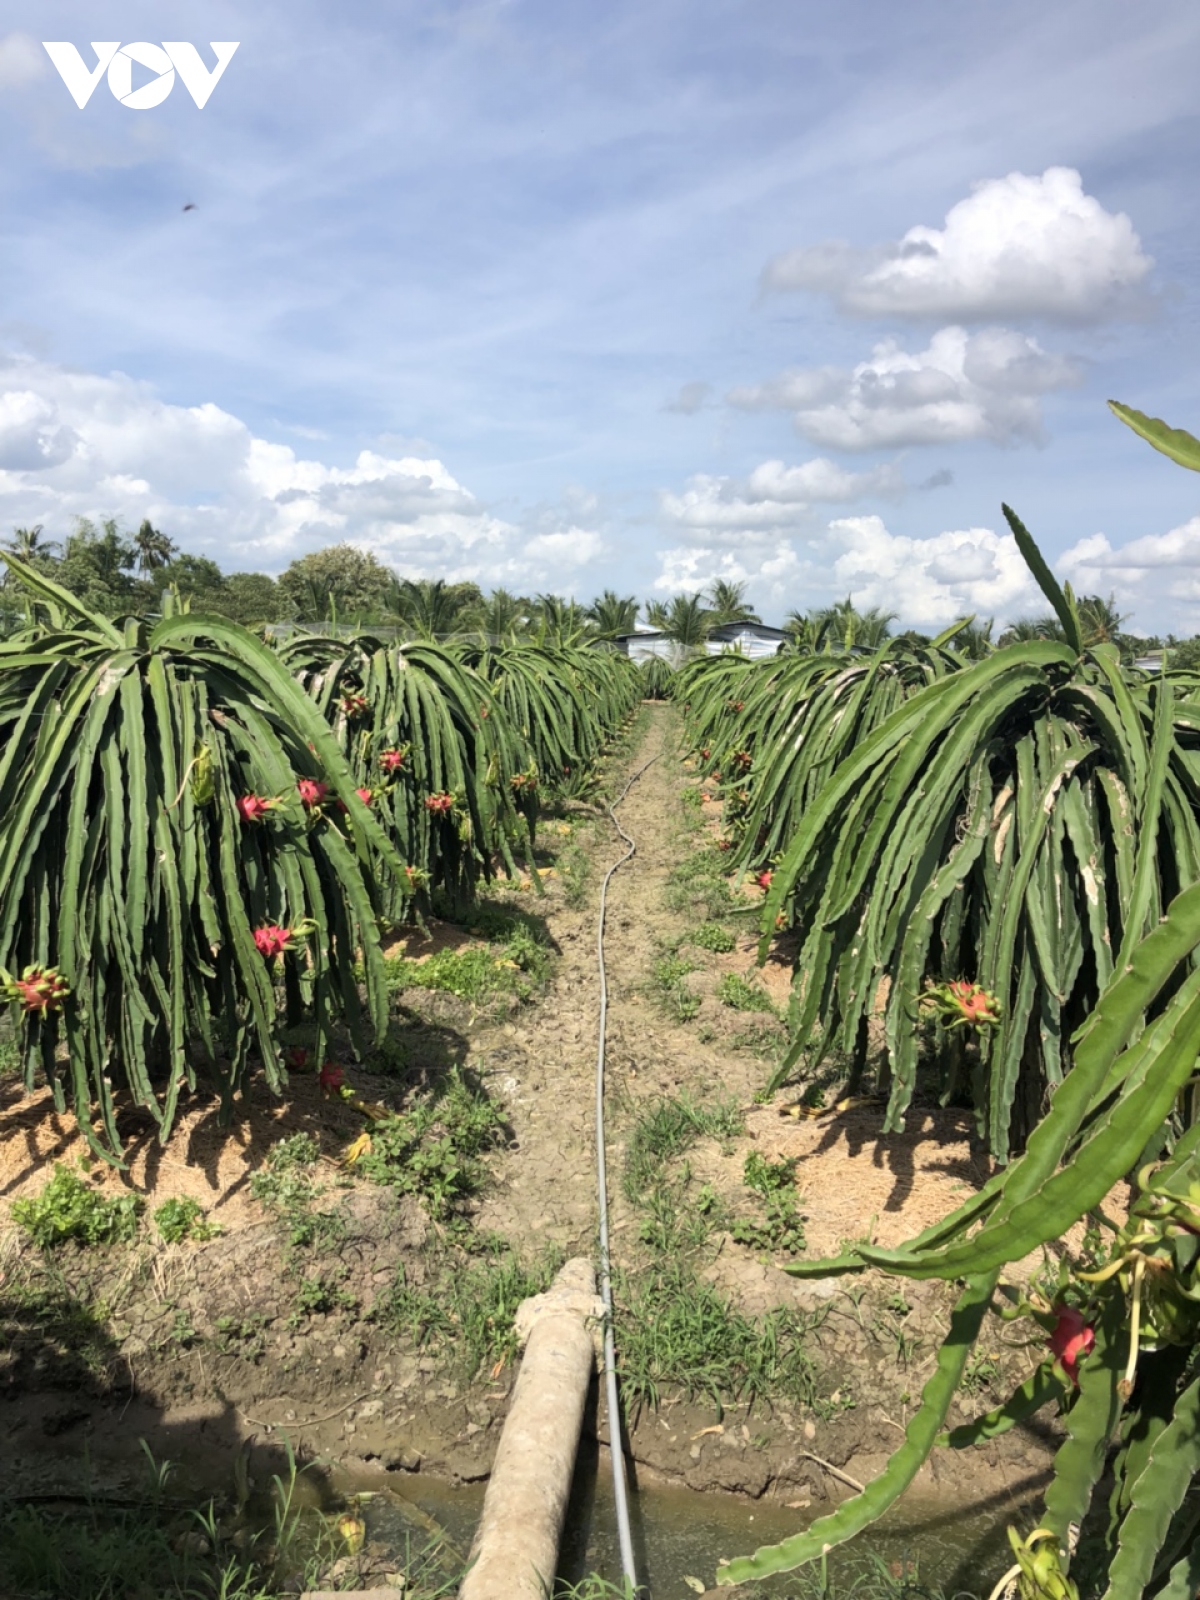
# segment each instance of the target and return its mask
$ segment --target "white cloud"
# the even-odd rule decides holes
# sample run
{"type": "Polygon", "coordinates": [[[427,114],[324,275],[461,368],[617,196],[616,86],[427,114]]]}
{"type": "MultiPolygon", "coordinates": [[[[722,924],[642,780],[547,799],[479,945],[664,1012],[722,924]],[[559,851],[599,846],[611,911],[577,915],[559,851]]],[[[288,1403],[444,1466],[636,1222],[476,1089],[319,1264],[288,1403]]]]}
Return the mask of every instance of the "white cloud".
{"type": "Polygon", "coordinates": [[[850,471],[824,458],[817,458],[792,467],[779,460],[768,460],[757,467],[744,479],[700,474],[691,478],[682,493],[663,493],[660,502],[661,514],[672,531],[709,544],[737,543],[745,539],[770,539],[785,532],[814,527],[814,507],[822,503],[850,503],[870,496],[897,497],[905,489],[902,473],[894,462],[862,472],[850,471]]]}
{"type": "Polygon", "coordinates": [[[921,539],[891,534],[878,516],[843,518],[829,524],[828,537],[833,595],[850,594],[860,609],[874,606],[897,613],[903,625],[938,630],[966,613],[1006,620],[1031,612],[1043,613],[1047,608],[1011,536],[983,528],[949,531],[921,539]]]}
{"type": "Polygon", "coordinates": [[[1131,629],[1147,634],[1191,636],[1200,631],[1200,515],[1164,533],[1144,535],[1115,548],[1105,534],[1097,533],[1077,542],[1055,564],[1079,593],[1113,594],[1119,611],[1128,617],[1131,629]]]}
{"type": "Polygon", "coordinates": [[[47,75],[49,70],[49,61],[41,44],[29,35],[18,32],[0,38],[0,88],[11,88],[35,81],[47,75]]]}
{"type": "Polygon", "coordinates": [[[1047,609],[1009,533],[982,528],[949,531],[919,539],[891,533],[878,515],[836,518],[804,537],[757,534],[731,541],[684,542],[663,552],[655,588],[666,593],[689,592],[722,577],[745,582],[757,603],[779,615],[791,610],[805,611],[849,595],[860,608],[876,607],[898,615],[901,625],[936,631],[968,613],[1005,620],[1047,609]]]}
{"type": "Polygon", "coordinates": [[[1039,177],[1017,173],[976,184],[971,195],[951,208],[941,229],[915,225],[896,243],[874,252],[857,251],[840,240],[803,248],[774,258],[763,271],[764,288],[779,291],[806,290],[832,295],[842,311],[869,316],[908,316],[973,321],[1035,316],[1068,321],[1092,321],[1130,309],[1154,262],[1145,252],[1128,216],[1110,212],[1084,191],[1078,170],[1052,166],[1039,177]]]}
{"type": "Polygon", "coordinates": [[[361,450],[349,468],[299,456],[287,445],[256,437],[242,421],[209,401],[193,406],[167,405],[150,388],[120,374],[99,376],[25,358],[0,359],[0,527],[39,522],[56,539],[69,532],[74,516],[115,517],[131,526],[148,517],[190,552],[209,554],[228,568],[277,570],[321,545],[344,540],[374,553],[409,576],[440,576],[521,587],[572,589],[606,550],[602,537],[580,521],[595,505],[575,492],[561,513],[544,507],[528,528],[493,515],[436,459],[361,450]]]}
{"type": "MultiPolygon", "coordinates": [[[[860,609],[875,606],[898,615],[898,625],[935,633],[963,615],[995,619],[997,631],[1016,618],[1046,615],[1050,608],[1027,569],[1009,532],[980,527],[952,530],[918,538],[892,533],[878,515],[841,517],[807,530],[751,529],[739,533],[721,526],[672,526],[678,540],[662,553],[654,589],[665,593],[690,592],[722,577],[747,583],[749,593],[770,620],[792,610],[805,611],[849,595],[860,609]]],[[[1200,518],[1199,514],[1165,533],[1145,535],[1115,547],[1103,532],[1085,537],[1051,562],[1056,574],[1082,594],[1112,595],[1133,632],[1188,637],[1200,633],[1200,518]]]]}
{"type": "Polygon", "coordinates": [[[830,368],[791,370],[759,386],[733,389],[727,399],[741,409],[790,409],[798,432],[823,448],[852,451],[986,439],[1001,445],[1041,438],[1041,396],[1079,382],[1079,370],[1069,359],[1045,351],[1031,336],[998,327],[972,333],[952,325],[935,332],[926,349],[911,354],[890,338],[876,345],[870,358],[849,370],[830,368]]]}

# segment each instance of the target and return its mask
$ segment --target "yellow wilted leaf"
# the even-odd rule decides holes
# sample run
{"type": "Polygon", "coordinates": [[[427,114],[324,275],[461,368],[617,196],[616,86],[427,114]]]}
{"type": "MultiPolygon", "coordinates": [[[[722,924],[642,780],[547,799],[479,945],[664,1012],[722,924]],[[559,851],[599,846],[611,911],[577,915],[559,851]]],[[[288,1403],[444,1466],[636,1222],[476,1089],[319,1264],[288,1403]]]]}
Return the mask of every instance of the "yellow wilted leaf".
{"type": "Polygon", "coordinates": [[[369,1133],[363,1132],[354,1140],[345,1153],[343,1159],[345,1165],[353,1164],[363,1156],[370,1153],[372,1149],[372,1139],[369,1133]]]}

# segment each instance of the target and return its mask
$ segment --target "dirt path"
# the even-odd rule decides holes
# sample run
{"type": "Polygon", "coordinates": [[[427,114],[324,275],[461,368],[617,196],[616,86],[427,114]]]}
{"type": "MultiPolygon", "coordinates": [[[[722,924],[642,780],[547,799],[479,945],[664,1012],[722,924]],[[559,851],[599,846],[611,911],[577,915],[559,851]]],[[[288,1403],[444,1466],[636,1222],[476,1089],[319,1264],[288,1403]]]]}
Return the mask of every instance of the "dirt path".
{"type": "MultiPolygon", "coordinates": [[[[552,906],[547,923],[562,956],[546,998],[519,1021],[504,1025],[498,1045],[476,1049],[491,1092],[503,1099],[516,1136],[516,1149],[498,1167],[498,1184],[484,1199],[479,1222],[531,1247],[548,1240],[570,1249],[592,1249],[596,1220],[594,1093],[599,1005],[596,929],[600,880],[625,847],[606,818],[597,823],[591,891],[581,912],[552,906]]],[[[672,1026],[645,991],[657,956],[686,926],[663,902],[668,874],[694,842],[683,839],[675,715],[669,704],[649,703],[645,739],[629,757],[629,774],[651,761],[619,807],[620,821],[637,845],[635,856],[616,871],[609,890],[605,943],[609,996],[606,1065],[606,1115],[616,1227],[628,1226],[619,1180],[626,1130],[640,1103],[683,1088],[697,1099],[721,1090],[747,1102],[762,1076],[761,1062],[731,1061],[712,1045],[699,1042],[695,1027],[672,1026]]],[[[739,965],[753,966],[748,949],[739,965]]]]}

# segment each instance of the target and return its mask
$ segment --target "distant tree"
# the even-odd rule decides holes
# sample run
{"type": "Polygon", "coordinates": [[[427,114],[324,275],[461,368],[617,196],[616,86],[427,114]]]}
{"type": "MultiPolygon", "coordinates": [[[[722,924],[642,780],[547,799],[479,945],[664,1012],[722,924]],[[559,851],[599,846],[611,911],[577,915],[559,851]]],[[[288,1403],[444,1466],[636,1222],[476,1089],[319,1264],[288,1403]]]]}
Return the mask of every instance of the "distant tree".
{"type": "Polygon", "coordinates": [[[594,625],[598,636],[609,639],[632,632],[636,626],[638,603],[636,596],[621,597],[613,590],[607,589],[586,608],[586,615],[594,625]]]}
{"type": "Polygon", "coordinates": [[[705,597],[711,609],[712,625],[718,626],[739,622],[759,623],[762,619],[745,602],[745,584],[718,580],[712,584],[705,597]]]}
{"type": "MultiPolygon", "coordinates": [[[[1116,645],[1124,657],[1132,658],[1135,641],[1121,631],[1125,617],[1116,610],[1115,596],[1111,594],[1107,599],[1097,595],[1078,596],[1076,602],[1084,646],[1092,646],[1108,643],[1116,645]]],[[[1032,639],[1063,640],[1065,635],[1057,615],[1051,614],[1039,618],[1019,620],[1009,625],[1001,636],[1001,646],[1032,639]]]]}
{"type": "Polygon", "coordinates": [[[1001,649],[1012,644],[1042,639],[1062,639],[1061,626],[1056,617],[1018,619],[1007,625],[1001,634],[998,642],[1001,649]]]}
{"type": "Polygon", "coordinates": [[[61,549],[58,543],[42,538],[43,526],[38,524],[31,528],[16,527],[11,538],[3,542],[0,548],[10,551],[21,559],[30,562],[54,557],[61,549]]]}
{"type": "Polygon", "coordinates": [[[669,608],[665,602],[656,599],[648,602],[645,608],[646,619],[650,627],[657,630],[665,630],[669,616],[669,608]]]}
{"type": "Polygon", "coordinates": [[[534,615],[532,620],[533,630],[539,642],[545,645],[564,647],[580,644],[588,634],[588,618],[584,609],[576,602],[551,594],[539,594],[536,598],[534,615]]]}
{"type": "Polygon", "coordinates": [[[142,576],[166,567],[176,554],[178,548],[170,538],[154,528],[148,519],[144,519],[133,541],[137,554],[137,567],[142,576]]]}
{"type": "Polygon", "coordinates": [[[878,649],[890,637],[890,625],[897,615],[875,607],[860,612],[849,597],[828,607],[811,609],[808,613],[791,612],[785,627],[794,634],[800,648],[811,651],[846,649],[878,649]]]}
{"type": "Polygon", "coordinates": [[[681,645],[695,647],[704,643],[714,622],[713,613],[704,607],[700,593],[689,595],[678,595],[674,597],[667,611],[664,631],[670,639],[681,645]]]}
{"type": "MultiPolygon", "coordinates": [[[[406,578],[395,581],[385,592],[384,604],[388,612],[393,613],[407,630],[422,638],[433,639],[451,634],[459,630],[465,612],[464,597],[455,591],[463,586],[450,586],[443,580],[411,580],[406,578]]],[[[475,588],[475,599],[481,598],[475,588]]]]}
{"type": "Polygon", "coordinates": [[[532,603],[523,597],[516,596],[501,587],[493,590],[477,605],[469,610],[464,620],[468,628],[496,642],[510,638],[523,630],[533,610],[532,603]]]}
{"type": "Polygon", "coordinates": [[[158,609],[164,592],[171,590],[190,601],[192,610],[224,614],[225,579],[218,564],[209,558],[178,552],[172,560],[153,571],[153,576],[144,579],[136,586],[139,604],[150,610],[158,609]]]}
{"type": "Polygon", "coordinates": [[[221,609],[222,614],[243,625],[251,627],[279,619],[283,614],[283,598],[274,579],[265,574],[254,572],[237,572],[226,575],[224,580],[221,609]]]}
{"type": "Polygon", "coordinates": [[[311,622],[335,621],[353,623],[378,614],[395,575],[374,556],[345,542],[318,550],[292,563],[278,579],[278,589],[285,606],[296,620],[311,622]]]}
{"type": "Polygon", "coordinates": [[[985,623],[978,623],[972,616],[949,641],[949,648],[970,660],[979,660],[990,654],[995,647],[992,637],[994,619],[989,618],[985,623]]]}
{"type": "Polygon", "coordinates": [[[78,518],[75,531],[68,538],[62,559],[55,568],[54,577],[93,610],[112,616],[120,615],[134,607],[137,591],[132,573],[137,557],[136,547],[121,531],[115,519],[104,519],[98,529],[90,519],[78,518]]]}

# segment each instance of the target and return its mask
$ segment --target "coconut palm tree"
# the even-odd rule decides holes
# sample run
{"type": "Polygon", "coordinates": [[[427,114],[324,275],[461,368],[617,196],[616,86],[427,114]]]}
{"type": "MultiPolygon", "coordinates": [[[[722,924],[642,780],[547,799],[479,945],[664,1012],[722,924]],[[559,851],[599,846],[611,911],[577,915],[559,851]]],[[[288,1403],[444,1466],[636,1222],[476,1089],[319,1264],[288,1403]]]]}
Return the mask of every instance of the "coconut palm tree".
{"type": "Polygon", "coordinates": [[[491,591],[485,600],[471,610],[464,620],[472,631],[484,635],[497,642],[513,637],[524,629],[529,619],[529,602],[503,588],[498,588],[491,591]]]}
{"type": "Polygon", "coordinates": [[[848,595],[845,600],[836,602],[828,607],[812,609],[806,614],[790,612],[786,627],[796,635],[801,648],[814,652],[833,649],[878,649],[890,637],[890,625],[897,615],[875,607],[859,612],[848,595]]]}
{"type": "Polygon", "coordinates": [[[692,647],[703,645],[714,622],[714,614],[703,606],[700,592],[689,595],[676,595],[667,611],[664,631],[671,640],[683,646],[692,647]]]}
{"type": "Polygon", "coordinates": [[[14,528],[12,537],[3,543],[0,547],[11,552],[27,562],[50,556],[59,551],[60,546],[57,542],[41,539],[42,525],[38,524],[31,528],[21,527],[14,528]]]}
{"type": "Polygon", "coordinates": [[[583,642],[588,632],[588,617],[586,611],[575,602],[552,594],[539,594],[536,598],[536,611],[533,623],[539,644],[561,647],[577,645],[583,642]]]}
{"type": "Polygon", "coordinates": [[[462,607],[444,579],[402,579],[389,587],[385,597],[385,605],[418,636],[432,640],[455,632],[460,627],[462,607]]]}
{"type": "Polygon", "coordinates": [[[745,597],[745,582],[736,583],[724,580],[715,580],[705,596],[712,611],[712,626],[718,626],[739,622],[760,623],[762,618],[747,605],[745,597]]]}
{"type": "Polygon", "coordinates": [[[638,602],[636,596],[620,597],[614,590],[606,589],[601,596],[594,600],[586,609],[586,615],[595,625],[597,634],[602,638],[611,638],[632,632],[636,625],[638,602]]]}
{"type": "Polygon", "coordinates": [[[170,538],[153,527],[149,519],[144,519],[133,539],[138,570],[143,576],[169,565],[178,548],[170,538]]]}

